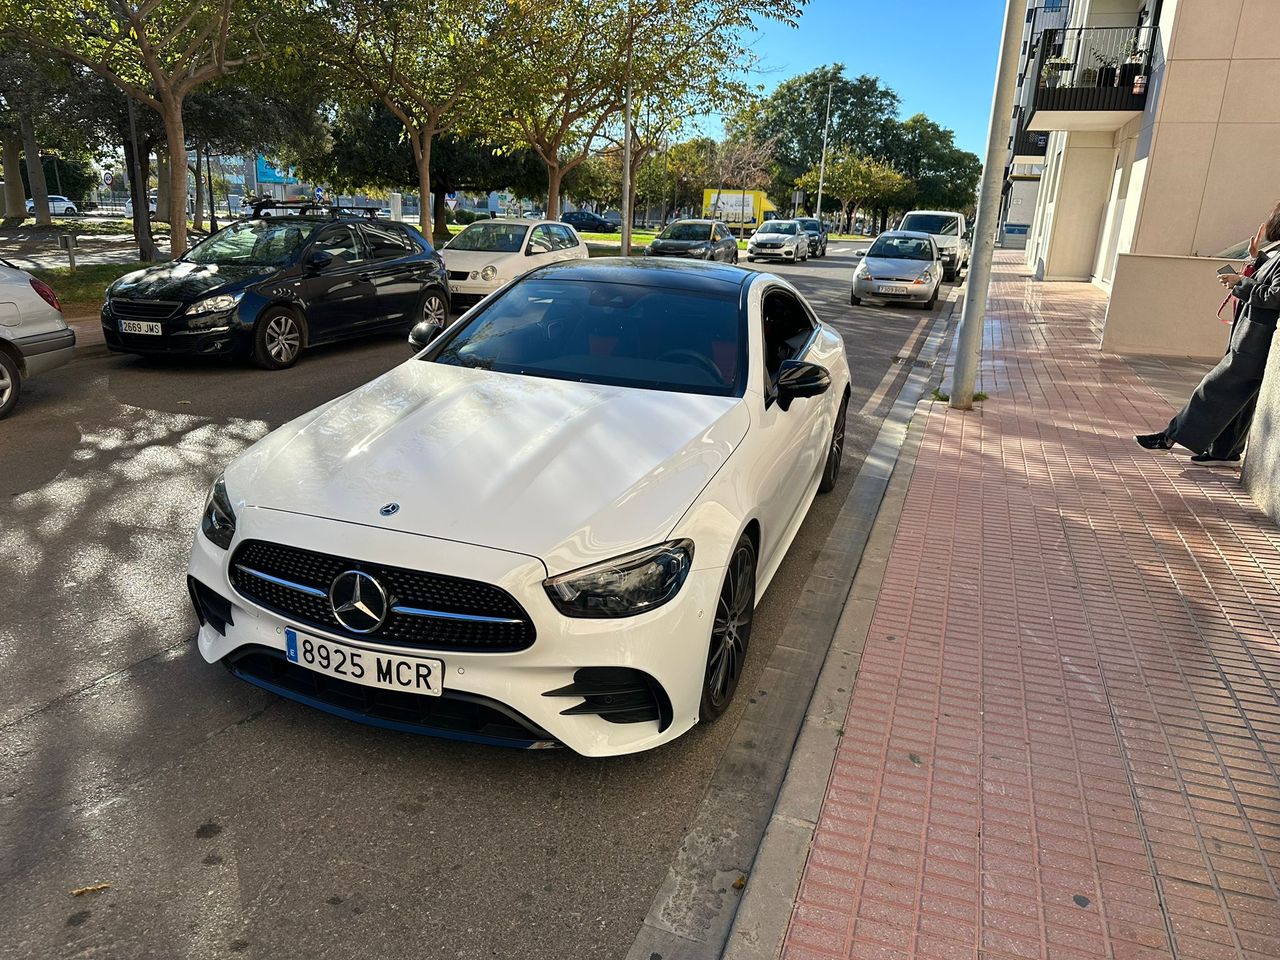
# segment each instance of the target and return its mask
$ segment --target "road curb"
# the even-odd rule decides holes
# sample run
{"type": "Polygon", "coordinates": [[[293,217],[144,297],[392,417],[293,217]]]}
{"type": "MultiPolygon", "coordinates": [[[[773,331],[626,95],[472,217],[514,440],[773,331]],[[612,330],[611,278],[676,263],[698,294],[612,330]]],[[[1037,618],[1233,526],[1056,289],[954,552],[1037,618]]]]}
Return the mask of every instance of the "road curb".
{"type": "Polygon", "coordinates": [[[877,484],[882,496],[838,622],[832,626],[831,645],[816,684],[781,788],[720,960],[776,960],[780,956],[849,709],[865,643],[927,420],[929,403],[926,392],[941,382],[954,328],[951,322],[957,300],[951,299],[942,328],[931,332],[933,368],[918,378],[915,391],[904,386],[868,457],[869,462],[884,442],[899,444],[892,459],[869,484],[877,484]]]}
{"type": "MultiPolygon", "coordinates": [[[[761,676],[758,695],[751,700],[695,811],[692,821],[627,955],[627,960],[714,960],[722,955],[733,929],[750,925],[763,931],[763,916],[750,915],[735,923],[743,897],[737,892],[742,879],[764,868],[766,880],[753,879],[745,889],[752,898],[767,901],[778,896],[773,864],[804,863],[812,830],[795,813],[783,814],[778,807],[801,750],[812,751],[816,761],[826,760],[828,774],[835,752],[837,725],[827,722],[801,744],[799,739],[817,702],[816,681],[832,658],[831,646],[904,440],[908,423],[936,372],[933,368],[952,329],[953,298],[940,314],[860,470],[761,676]],[[767,862],[760,859],[771,831],[774,838],[767,862]],[[790,847],[786,856],[774,854],[779,842],[790,847]],[[813,740],[824,734],[830,743],[813,740]]],[[[816,787],[807,788],[814,821],[826,787],[826,773],[816,787]]],[[[787,897],[783,933],[794,897],[787,897]]],[[[834,703],[822,708],[824,715],[834,710],[834,703]]],[[[847,671],[845,686],[853,687],[847,671]]]]}

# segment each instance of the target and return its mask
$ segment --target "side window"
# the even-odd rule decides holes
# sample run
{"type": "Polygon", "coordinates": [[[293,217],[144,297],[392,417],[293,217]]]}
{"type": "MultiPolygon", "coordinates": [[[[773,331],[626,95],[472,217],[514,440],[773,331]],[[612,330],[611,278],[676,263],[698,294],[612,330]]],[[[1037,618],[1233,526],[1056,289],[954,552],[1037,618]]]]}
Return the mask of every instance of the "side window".
{"type": "Polygon", "coordinates": [[[357,263],[365,259],[364,253],[357,235],[350,225],[342,224],[327,229],[318,237],[313,249],[324,251],[332,256],[335,266],[357,263]]]}
{"type": "Polygon", "coordinates": [[[406,236],[395,227],[372,224],[367,224],[362,227],[371,259],[389,259],[409,256],[413,251],[406,236]]]}
{"type": "Polygon", "coordinates": [[[567,227],[560,225],[553,225],[550,229],[557,240],[559,249],[573,249],[577,247],[578,241],[572,230],[567,227]]]}
{"type": "Polygon", "coordinates": [[[551,233],[549,225],[539,225],[533,229],[529,240],[528,249],[535,254],[547,253],[556,249],[556,243],[551,233]]]}
{"type": "Polygon", "coordinates": [[[783,361],[797,357],[811,336],[814,326],[806,310],[796,297],[784,289],[776,288],[765,293],[762,306],[762,339],[764,347],[764,363],[768,381],[773,382],[783,361]]]}

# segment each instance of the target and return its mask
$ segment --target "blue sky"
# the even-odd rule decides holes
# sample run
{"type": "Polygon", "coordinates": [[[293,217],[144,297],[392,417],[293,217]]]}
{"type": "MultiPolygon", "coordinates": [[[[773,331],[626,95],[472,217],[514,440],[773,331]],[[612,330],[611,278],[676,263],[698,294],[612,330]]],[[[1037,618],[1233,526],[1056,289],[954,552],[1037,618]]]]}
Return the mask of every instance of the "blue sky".
{"type": "Polygon", "coordinates": [[[921,112],[956,132],[957,145],[980,155],[984,153],[994,79],[1005,5],[1003,0],[916,0],[910,4],[897,0],[810,0],[796,30],[766,20],[750,44],[761,59],[760,70],[750,75],[751,82],[763,84],[769,93],[781,80],[825,64],[844,62],[847,75],[869,74],[878,77],[901,96],[902,117],[921,112]]]}

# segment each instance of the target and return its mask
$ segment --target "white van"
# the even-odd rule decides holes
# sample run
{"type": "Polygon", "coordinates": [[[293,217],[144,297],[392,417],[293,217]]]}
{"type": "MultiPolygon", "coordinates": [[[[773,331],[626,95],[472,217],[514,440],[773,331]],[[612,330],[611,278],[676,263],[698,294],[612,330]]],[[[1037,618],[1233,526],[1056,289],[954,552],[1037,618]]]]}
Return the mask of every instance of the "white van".
{"type": "Polygon", "coordinates": [[[970,243],[971,235],[969,227],[963,214],[955,211],[918,210],[905,213],[897,229],[927,233],[931,235],[937,246],[943,266],[945,281],[953,281],[961,270],[968,266],[971,249],[970,243]]]}

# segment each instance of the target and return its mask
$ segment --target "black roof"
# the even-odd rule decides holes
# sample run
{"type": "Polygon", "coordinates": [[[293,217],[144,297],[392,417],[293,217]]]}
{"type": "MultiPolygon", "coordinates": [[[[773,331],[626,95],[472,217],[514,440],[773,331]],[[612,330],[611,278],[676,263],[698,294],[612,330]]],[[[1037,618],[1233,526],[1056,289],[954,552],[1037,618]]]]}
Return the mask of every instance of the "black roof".
{"type": "Polygon", "coordinates": [[[724,292],[741,287],[760,274],[727,264],[688,261],[670,258],[605,257],[555,263],[533,271],[528,276],[580,281],[593,281],[664,287],[697,292],[724,292]]]}

